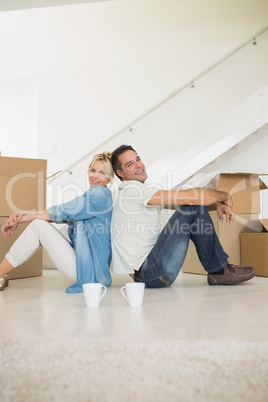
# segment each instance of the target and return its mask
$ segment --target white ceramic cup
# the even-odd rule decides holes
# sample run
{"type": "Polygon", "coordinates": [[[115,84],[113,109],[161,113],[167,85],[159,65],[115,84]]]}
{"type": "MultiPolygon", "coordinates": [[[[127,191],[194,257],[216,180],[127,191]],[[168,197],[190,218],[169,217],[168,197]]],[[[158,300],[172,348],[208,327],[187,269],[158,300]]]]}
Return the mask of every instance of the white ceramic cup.
{"type": "Polygon", "coordinates": [[[138,307],[142,306],[144,293],[145,284],[140,282],[137,282],[133,283],[128,283],[121,287],[121,292],[124,297],[128,302],[130,307],[138,307]],[[126,290],[126,295],[125,293],[126,290]]]}
{"type": "Polygon", "coordinates": [[[83,289],[83,291],[87,307],[94,308],[99,306],[101,300],[104,296],[107,290],[106,286],[105,286],[100,283],[87,283],[82,285],[83,289]]]}

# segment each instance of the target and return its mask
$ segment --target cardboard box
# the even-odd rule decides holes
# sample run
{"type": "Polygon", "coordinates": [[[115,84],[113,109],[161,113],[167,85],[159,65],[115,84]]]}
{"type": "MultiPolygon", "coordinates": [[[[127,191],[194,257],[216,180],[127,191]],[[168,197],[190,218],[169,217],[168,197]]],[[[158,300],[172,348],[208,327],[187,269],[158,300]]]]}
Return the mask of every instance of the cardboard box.
{"type": "MultiPolygon", "coordinates": [[[[46,209],[46,160],[6,157],[0,157],[0,223],[1,228],[11,212],[20,210],[29,211],[34,211],[46,209]]],[[[11,279],[42,275],[42,251],[41,249],[26,262],[19,267],[7,275],[11,279]]],[[[20,224],[11,239],[5,239],[1,233],[0,239],[0,257],[1,261],[17,238],[27,226],[27,224],[20,224]]]]}
{"type": "Polygon", "coordinates": [[[268,219],[260,220],[261,228],[258,233],[243,233],[240,235],[241,245],[241,256],[242,264],[247,265],[252,265],[255,275],[268,277],[268,219]]]}
{"type": "Polygon", "coordinates": [[[9,216],[10,212],[21,210],[41,210],[45,209],[46,203],[46,160],[31,159],[23,158],[0,157],[0,216],[9,216]]]}
{"type": "Polygon", "coordinates": [[[260,190],[268,189],[266,185],[260,178],[258,174],[246,173],[221,173],[220,176],[219,182],[216,190],[229,192],[232,197],[233,202],[234,206],[234,212],[240,214],[257,214],[261,212],[260,201],[260,190]]]}
{"type": "MultiPolygon", "coordinates": [[[[258,219],[258,214],[244,214],[236,215],[234,222],[231,224],[224,222],[220,222],[216,212],[210,213],[217,235],[224,250],[229,256],[229,262],[235,264],[240,265],[241,261],[240,250],[240,240],[239,235],[243,232],[252,232],[260,230],[261,224],[258,219]]],[[[207,273],[204,269],[198,257],[194,244],[190,242],[188,251],[182,269],[183,272],[190,273],[201,274],[206,275],[207,273]]]]}

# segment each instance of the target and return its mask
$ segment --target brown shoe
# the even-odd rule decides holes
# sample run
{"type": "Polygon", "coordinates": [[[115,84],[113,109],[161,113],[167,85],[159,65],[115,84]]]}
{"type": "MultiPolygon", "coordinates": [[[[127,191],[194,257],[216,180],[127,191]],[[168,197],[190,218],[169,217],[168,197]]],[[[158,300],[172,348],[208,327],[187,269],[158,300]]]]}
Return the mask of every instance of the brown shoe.
{"type": "Polygon", "coordinates": [[[3,278],[0,278],[0,291],[2,291],[6,288],[4,287],[7,287],[9,283],[9,279],[8,281],[6,274],[3,278]]]}
{"type": "Polygon", "coordinates": [[[253,267],[249,266],[242,266],[230,264],[228,264],[224,269],[224,273],[221,275],[216,275],[212,273],[209,273],[207,277],[208,283],[211,285],[228,285],[237,284],[248,280],[254,277],[253,267]]]}

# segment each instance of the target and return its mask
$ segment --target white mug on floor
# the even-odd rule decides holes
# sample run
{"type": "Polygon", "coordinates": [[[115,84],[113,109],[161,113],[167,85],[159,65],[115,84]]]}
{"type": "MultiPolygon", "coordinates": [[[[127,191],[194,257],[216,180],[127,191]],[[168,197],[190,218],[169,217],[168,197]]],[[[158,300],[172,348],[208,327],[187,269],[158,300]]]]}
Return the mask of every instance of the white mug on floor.
{"type": "Polygon", "coordinates": [[[86,303],[87,307],[93,308],[98,307],[101,300],[104,296],[107,290],[106,286],[105,286],[100,283],[87,283],[82,285],[86,303]]]}
{"type": "Polygon", "coordinates": [[[130,307],[138,307],[142,306],[144,293],[145,284],[140,282],[137,282],[133,283],[128,283],[121,287],[121,292],[122,294],[128,302],[130,307]],[[126,290],[126,295],[125,293],[126,290]]]}

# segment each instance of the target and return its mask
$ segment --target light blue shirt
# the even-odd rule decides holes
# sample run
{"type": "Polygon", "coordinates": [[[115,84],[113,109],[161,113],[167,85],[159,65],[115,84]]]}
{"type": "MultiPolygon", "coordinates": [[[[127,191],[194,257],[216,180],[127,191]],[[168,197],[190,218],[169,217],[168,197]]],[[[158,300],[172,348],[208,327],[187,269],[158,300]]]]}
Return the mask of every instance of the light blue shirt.
{"type": "Polygon", "coordinates": [[[82,283],[101,283],[106,286],[111,285],[111,275],[109,270],[111,259],[111,246],[110,229],[112,209],[112,200],[111,191],[106,187],[98,185],[89,189],[81,196],[77,197],[71,201],[57,206],[53,206],[48,209],[49,216],[52,221],[59,223],[63,222],[68,224],[68,234],[73,248],[74,248],[76,255],[77,283],[70,286],[66,289],[66,293],[72,293],[83,292],[82,283]]]}

